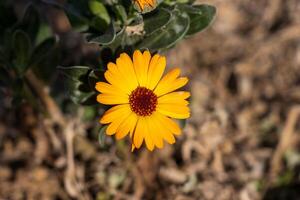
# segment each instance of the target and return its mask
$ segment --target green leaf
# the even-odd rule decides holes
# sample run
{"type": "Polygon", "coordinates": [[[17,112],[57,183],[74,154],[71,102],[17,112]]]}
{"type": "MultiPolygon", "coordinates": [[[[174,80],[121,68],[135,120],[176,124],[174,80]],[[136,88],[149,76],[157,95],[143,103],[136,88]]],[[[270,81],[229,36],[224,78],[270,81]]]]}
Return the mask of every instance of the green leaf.
{"type": "Polygon", "coordinates": [[[95,89],[96,83],[100,81],[104,81],[104,71],[98,71],[92,70],[88,75],[88,82],[91,89],[95,89]]]}
{"type": "Polygon", "coordinates": [[[171,12],[166,9],[158,9],[154,12],[150,13],[143,16],[144,22],[144,29],[146,33],[146,35],[148,35],[167,24],[170,21],[171,17],[171,12]]]}
{"type": "Polygon", "coordinates": [[[138,45],[138,48],[147,48],[151,50],[155,50],[164,49],[168,48],[174,45],[185,36],[189,28],[189,23],[190,21],[188,15],[185,13],[180,12],[180,11],[176,9],[172,11],[172,15],[171,18],[167,24],[161,28],[144,38],[142,42],[138,45]]]}
{"type": "Polygon", "coordinates": [[[39,44],[48,38],[50,38],[53,34],[51,28],[48,24],[44,23],[41,23],[40,28],[37,34],[36,39],[36,44],[39,44]]]}
{"type": "Polygon", "coordinates": [[[86,77],[87,77],[91,70],[91,68],[87,66],[79,66],[65,67],[59,66],[58,69],[69,79],[76,82],[80,82],[85,81],[86,77]]]}
{"type": "Polygon", "coordinates": [[[103,147],[105,143],[105,139],[107,126],[102,126],[99,131],[98,137],[98,141],[100,146],[103,147]]]}
{"type": "Polygon", "coordinates": [[[30,66],[32,66],[36,65],[46,57],[50,51],[54,48],[56,43],[55,38],[49,38],[44,41],[39,45],[35,48],[31,56],[29,63],[30,66]]]}
{"type": "Polygon", "coordinates": [[[65,76],[67,78],[65,82],[66,82],[67,91],[70,98],[74,103],[87,105],[91,100],[95,94],[94,89],[90,88],[88,80],[88,76],[91,70],[91,68],[86,66],[73,66],[71,67],[58,67],[65,76]]]}
{"type": "Polygon", "coordinates": [[[177,4],[192,4],[196,1],[194,0],[157,0],[160,1],[164,1],[164,3],[170,6],[173,6],[177,4]]]}
{"type": "Polygon", "coordinates": [[[214,18],[216,14],[216,8],[212,6],[203,4],[204,5],[197,5],[193,6],[187,5],[182,5],[179,7],[182,12],[186,12],[190,18],[190,27],[187,33],[187,35],[192,35],[203,30],[209,26],[214,18]]]}
{"type": "Polygon", "coordinates": [[[123,29],[116,33],[115,39],[110,44],[106,45],[105,46],[109,48],[114,52],[121,46],[123,47],[124,43],[125,45],[124,41],[126,37],[125,27],[123,27],[123,29]]]}
{"type": "Polygon", "coordinates": [[[13,36],[13,42],[14,54],[16,59],[14,63],[17,71],[21,74],[23,74],[26,70],[28,66],[29,54],[30,56],[31,50],[31,43],[29,38],[27,34],[24,32],[20,30],[16,30],[13,36]]]}
{"type": "Polygon", "coordinates": [[[29,4],[25,11],[25,13],[22,19],[20,26],[20,28],[26,32],[29,36],[31,40],[31,41],[35,41],[37,34],[39,30],[40,24],[40,17],[38,12],[34,6],[35,5],[29,4]]]}
{"type": "Polygon", "coordinates": [[[129,16],[128,15],[127,24],[130,26],[134,26],[142,24],[144,20],[143,17],[144,16],[139,13],[136,13],[135,11],[135,13],[129,16]]]}
{"type": "Polygon", "coordinates": [[[107,29],[108,25],[103,19],[96,16],[95,17],[91,17],[93,18],[88,22],[90,28],[95,30],[96,31],[101,33],[107,29]]]}
{"type": "Polygon", "coordinates": [[[86,98],[86,96],[83,100],[83,101],[80,102],[81,105],[88,106],[92,106],[99,105],[98,101],[97,103],[97,98],[98,94],[94,92],[91,92],[89,96],[86,98]]]}
{"type": "Polygon", "coordinates": [[[51,83],[52,80],[53,82],[53,76],[56,76],[57,72],[57,71],[56,67],[61,63],[62,57],[63,56],[61,51],[63,51],[57,46],[53,47],[55,48],[50,48],[46,55],[41,57],[37,62],[36,64],[30,65],[33,67],[31,68],[38,77],[43,80],[46,84],[51,83]]]}
{"type": "Polygon", "coordinates": [[[186,121],[188,120],[184,119],[179,119],[181,120],[178,120],[179,125],[181,129],[185,128],[187,122],[186,121]]]}
{"type": "Polygon", "coordinates": [[[94,120],[97,115],[97,110],[95,106],[87,106],[83,108],[82,120],[86,122],[90,122],[90,121],[94,120]]]}
{"type": "Polygon", "coordinates": [[[177,0],[177,3],[184,4],[190,3],[188,2],[191,0],[177,0]]]}
{"type": "Polygon", "coordinates": [[[64,9],[73,27],[76,29],[80,27],[83,27],[90,24],[90,20],[88,16],[89,12],[88,13],[89,9],[88,1],[86,0],[68,0],[64,5],[64,9]]]}
{"type": "Polygon", "coordinates": [[[5,58],[6,62],[11,61],[7,58],[9,58],[13,52],[13,48],[12,48],[14,31],[13,31],[9,29],[5,30],[3,34],[3,38],[0,39],[3,40],[3,43],[1,43],[1,48],[3,52],[3,54],[5,58]]]}
{"type": "Polygon", "coordinates": [[[115,4],[114,9],[118,18],[124,23],[127,21],[127,14],[125,9],[124,6],[120,5],[116,5],[115,4]]]}
{"type": "Polygon", "coordinates": [[[89,7],[92,13],[96,16],[102,19],[106,24],[106,25],[110,24],[111,20],[106,8],[105,7],[100,1],[94,0],[90,0],[89,3],[89,7]]]}
{"type": "Polygon", "coordinates": [[[89,42],[98,44],[99,45],[107,45],[111,44],[114,40],[116,36],[116,34],[115,29],[113,24],[111,24],[104,34],[97,37],[92,36],[88,36],[87,39],[89,42]]]}
{"type": "Polygon", "coordinates": [[[279,186],[284,186],[288,185],[292,182],[294,177],[295,177],[294,171],[293,171],[289,169],[285,171],[284,172],[284,173],[278,176],[276,181],[276,185],[279,186]]]}

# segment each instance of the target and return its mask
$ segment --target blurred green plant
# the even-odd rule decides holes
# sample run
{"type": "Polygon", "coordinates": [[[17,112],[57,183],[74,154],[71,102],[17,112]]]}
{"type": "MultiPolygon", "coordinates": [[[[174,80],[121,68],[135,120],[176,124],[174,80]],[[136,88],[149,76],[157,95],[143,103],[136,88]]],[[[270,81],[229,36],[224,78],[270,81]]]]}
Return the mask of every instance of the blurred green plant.
{"type": "Polygon", "coordinates": [[[56,70],[54,66],[58,64],[54,58],[58,55],[57,48],[57,43],[54,37],[41,37],[40,32],[44,31],[43,35],[47,35],[43,29],[44,22],[40,22],[40,15],[36,7],[32,4],[27,5],[20,19],[13,15],[14,11],[9,1],[1,1],[0,4],[0,77],[0,92],[9,89],[13,92],[13,105],[16,106],[25,98],[31,101],[34,99],[26,82],[26,74],[29,69],[34,70],[37,74],[41,74],[45,71],[48,72],[48,77],[56,70]],[[52,72],[46,69],[52,69],[52,72]],[[43,69],[39,68],[43,65],[43,69]]]}

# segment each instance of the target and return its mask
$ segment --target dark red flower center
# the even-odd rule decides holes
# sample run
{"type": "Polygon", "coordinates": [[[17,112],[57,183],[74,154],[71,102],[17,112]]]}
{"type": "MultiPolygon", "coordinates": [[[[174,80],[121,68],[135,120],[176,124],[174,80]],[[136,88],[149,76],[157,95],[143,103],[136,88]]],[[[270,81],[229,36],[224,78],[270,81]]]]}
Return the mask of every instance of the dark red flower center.
{"type": "Polygon", "coordinates": [[[144,87],[138,87],[130,94],[129,99],[130,106],[132,111],[136,113],[137,115],[142,116],[148,116],[152,114],[156,109],[156,107],[158,102],[157,97],[152,90],[148,89],[144,87]]]}

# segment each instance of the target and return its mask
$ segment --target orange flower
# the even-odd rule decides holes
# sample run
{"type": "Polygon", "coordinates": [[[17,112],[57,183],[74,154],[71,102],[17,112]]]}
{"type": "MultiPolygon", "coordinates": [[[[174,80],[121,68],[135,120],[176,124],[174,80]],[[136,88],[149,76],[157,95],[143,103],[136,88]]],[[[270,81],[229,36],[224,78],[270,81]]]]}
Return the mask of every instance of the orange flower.
{"type": "Polygon", "coordinates": [[[142,12],[146,9],[145,8],[149,7],[154,8],[156,4],[156,0],[134,0],[134,1],[138,6],[142,12]]]}
{"type": "Polygon", "coordinates": [[[109,62],[107,71],[103,74],[108,82],[98,82],[95,87],[100,93],[97,97],[97,101],[102,104],[114,106],[106,111],[100,120],[101,124],[108,124],[106,131],[106,135],[115,135],[116,139],[121,139],[129,135],[132,141],[132,149],[139,149],[145,140],[146,147],[151,151],[156,147],[163,148],[163,140],[170,144],[176,143],[174,135],[180,135],[181,131],[180,126],[172,119],[186,119],[190,117],[190,110],[188,106],[189,103],[187,99],[190,97],[190,93],[186,91],[176,91],[188,83],[188,78],[184,77],[179,77],[180,73],[180,68],[175,68],[163,76],[166,66],[166,57],[157,54],[152,57],[149,51],[143,51],[136,50],[133,55],[132,60],[127,53],[122,53],[115,63],[109,62]]]}

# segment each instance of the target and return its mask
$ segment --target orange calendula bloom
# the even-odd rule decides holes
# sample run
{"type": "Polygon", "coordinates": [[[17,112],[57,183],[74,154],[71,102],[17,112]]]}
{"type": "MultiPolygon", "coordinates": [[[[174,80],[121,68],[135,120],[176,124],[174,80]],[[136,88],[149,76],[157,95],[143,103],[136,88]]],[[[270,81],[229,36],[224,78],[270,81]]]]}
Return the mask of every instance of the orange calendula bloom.
{"type": "Polygon", "coordinates": [[[126,53],[122,53],[115,63],[109,63],[107,67],[108,68],[104,75],[108,83],[104,82],[97,82],[96,89],[101,93],[97,97],[97,101],[106,105],[112,105],[113,107],[106,111],[100,121],[103,124],[109,124],[106,130],[106,135],[115,135],[116,139],[121,139],[129,134],[132,141],[132,150],[140,148],[144,140],[147,147],[151,151],[156,147],[163,148],[163,140],[171,144],[175,143],[175,139],[174,135],[181,135],[181,129],[173,119],[185,119],[190,117],[189,103],[186,99],[190,97],[190,93],[185,91],[174,91],[187,84],[189,78],[183,77],[179,77],[180,73],[180,68],[175,68],[163,76],[166,65],[166,58],[157,54],[152,57],[149,51],[140,52],[139,50],[135,50],[132,60],[126,53]]]}
{"type": "Polygon", "coordinates": [[[134,0],[134,1],[138,6],[142,12],[144,11],[146,7],[149,7],[154,8],[156,4],[156,0],[134,0]]]}

